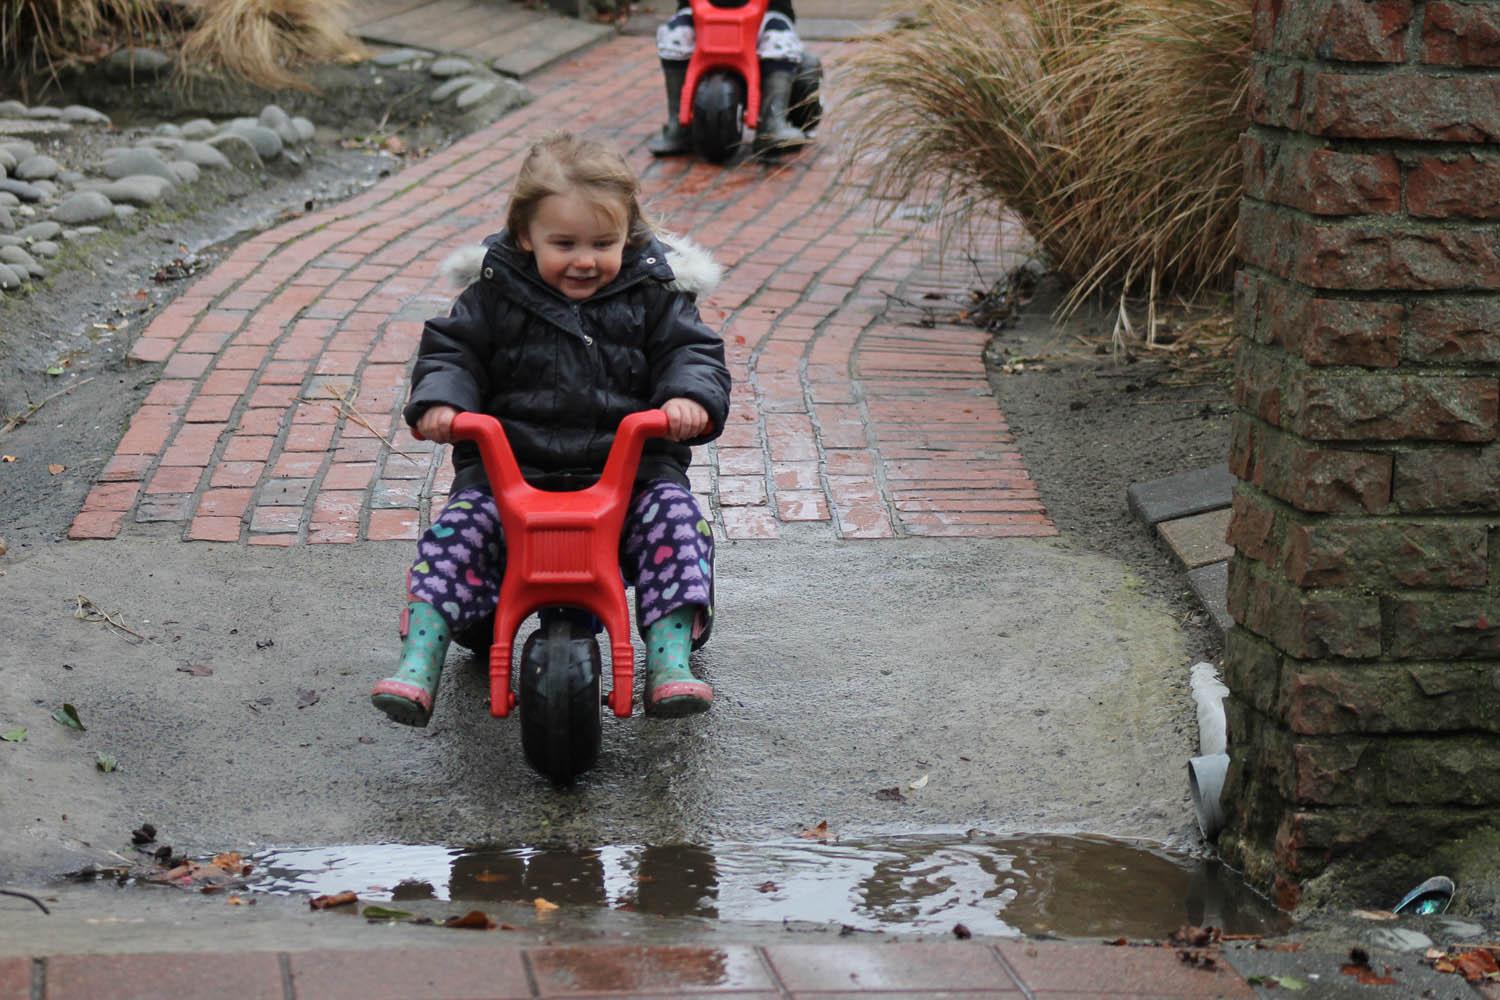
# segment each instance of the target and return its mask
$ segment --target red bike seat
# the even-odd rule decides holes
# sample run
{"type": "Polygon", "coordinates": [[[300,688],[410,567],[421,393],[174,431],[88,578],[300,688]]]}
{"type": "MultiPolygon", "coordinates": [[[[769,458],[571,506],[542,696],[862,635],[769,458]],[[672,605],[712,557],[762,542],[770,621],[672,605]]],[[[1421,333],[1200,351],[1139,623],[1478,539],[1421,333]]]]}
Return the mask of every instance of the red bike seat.
{"type": "Polygon", "coordinates": [[[453,420],[452,437],[477,443],[500,514],[507,553],[505,574],[501,583],[489,669],[492,715],[506,717],[517,702],[511,686],[512,649],[516,632],[526,618],[543,607],[564,606],[586,610],[603,622],[610,641],[612,685],[608,704],[619,718],[632,714],[634,652],[630,637],[630,619],[618,557],[620,536],[645,438],[665,436],[669,420],[660,409],[632,413],[621,421],[599,482],[579,492],[539,491],[524,480],[499,420],[484,414],[461,413],[453,420]]]}
{"type": "Polygon", "coordinates": [[[695,33],[695,45],[683,87],[679,115],[679,124],[690,125],[692,118],[692,97],[703,74],[716,69],[728,69],[738,73],[745,80],[747,91],[745,126],[754,129],[758,122],[761,86],[757,47],[760,28],[766,14],[769,0],[751,0],[739,8],[720,8],[705,0],[693,0],[692,5],[695,33]]]}

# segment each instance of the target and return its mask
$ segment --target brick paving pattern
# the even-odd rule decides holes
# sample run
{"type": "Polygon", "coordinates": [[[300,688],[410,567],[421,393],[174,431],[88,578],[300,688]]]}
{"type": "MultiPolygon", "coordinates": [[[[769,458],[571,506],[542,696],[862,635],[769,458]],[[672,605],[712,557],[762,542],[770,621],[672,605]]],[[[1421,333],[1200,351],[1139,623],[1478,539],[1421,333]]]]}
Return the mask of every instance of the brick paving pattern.
{"type": "MultiPolygon", "coordinates": [[[[512,178],[531,138],[562,124],[608,136],[641,168],[649,208],[667,229],[692,235],[727,266],[725,282],[703,305],[704,318],[723,331],[736,384],[730,425],[718,442],[696,455],[692,483],[726,539],[770,539],[805,521],[848,540],[932,536],[985,537],[1056,534],[987,384],[981,357],[986,333],[951,321],[975,280],[975,262],[956,251],[948,258],[915,222],[884,221],[860,179],[842,175],[835,119],[812,150],[777,164],[750,162],[728,170],[687,159],[653,161],[643,147],[662,114],[658,65],[649,39],[621,37],[527,81],[537,101],[344,203],[307,214],[250,238],[155,317],[131,350],[134,361],[163,364],[161,372],[70,528],[72,539],[105,539],[172,526],[184,540],[278,546],[415,538],[444,500],[453,474],[444,449],[413,440],[398,417],[423,320],[446,312],[453,296],[436,275],[442,258],[499,228],[512,178]]],[[[978,265],[997,276],[1003,262],[992,258],[978,265]]]]}
{"type": "Polygon", "coordinates": [[[1253,990],[1222,962],[1210,970],[1184,963],[1173,948],[1116,948],[1095,944],[1003,942],[993,946],[976,942],[833,945],[594,947],[584,948],[450,947],[439,950],[399,949],[357,951],[255,952],[236,955],[156,954],[68,956],[0,961],[0,1000],[44,995],[50,1000],[158,1000],[164,996],[180,1000],[410,1000],[527,1000],[539,997],[658,997],[815,998],[878,996],[891,1000],[954,998],[1072,998],[1077,997],[1254,998],[1253,990]]]}

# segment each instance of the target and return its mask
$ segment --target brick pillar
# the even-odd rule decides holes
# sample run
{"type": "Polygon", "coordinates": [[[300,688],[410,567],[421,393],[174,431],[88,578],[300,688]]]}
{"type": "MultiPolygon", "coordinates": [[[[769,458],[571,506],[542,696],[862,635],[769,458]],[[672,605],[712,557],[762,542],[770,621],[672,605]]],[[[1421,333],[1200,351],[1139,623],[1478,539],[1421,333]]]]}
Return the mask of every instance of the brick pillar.
{"type": "Polygon", "coordinates": [[[1224,800],[1230,815],[1219,848],[1289,907],[1307,890],[1382,878],[1381,891],[1434,873],[1429,866],[1463,835],[1500,824],[1500,544],[1491,544],[1500,515],[1500,86],[1500,2],[1486,0],[1255,0],[1251,125],[1244,139],[1247,191],[1242,211],[1237,327],[1242,336],[1230,464],[1237,477],[1228,604],[1237,624],[1225,641],[1232,763],[1224,800]]]}

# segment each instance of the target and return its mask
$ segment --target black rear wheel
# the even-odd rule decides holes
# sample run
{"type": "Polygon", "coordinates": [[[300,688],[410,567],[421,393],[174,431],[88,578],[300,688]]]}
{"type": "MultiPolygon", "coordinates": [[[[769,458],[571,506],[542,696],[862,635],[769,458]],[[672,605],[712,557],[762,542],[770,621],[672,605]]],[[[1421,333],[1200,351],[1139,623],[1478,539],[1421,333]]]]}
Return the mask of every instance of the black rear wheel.
{"type": "Polygon", "coordinates": [[[693,146],[702,157],[712,163],[723,163],[732,158],[741,147],[746,99],[744,83],[738,75],[722,71],[707,74],[699,80],[693,98],[691,131],[693,146]]]}
{"type": "Polygon", "coordinates": [[[565,615],[551,616],[526,642],[522,655],[519,697],[523,750],[530,766],[557,786],[566,787],[597,763],[602,737],[601,702],[601,654],[592,633],[565,615]]]}

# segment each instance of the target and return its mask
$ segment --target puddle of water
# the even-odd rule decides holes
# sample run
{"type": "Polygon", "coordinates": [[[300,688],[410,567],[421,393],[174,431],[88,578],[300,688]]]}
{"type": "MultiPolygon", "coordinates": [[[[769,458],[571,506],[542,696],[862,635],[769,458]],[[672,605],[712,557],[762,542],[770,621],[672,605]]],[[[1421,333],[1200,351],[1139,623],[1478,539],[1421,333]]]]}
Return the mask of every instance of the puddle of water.
{"type": "Polygon", "coordinates": [[[1161,938],[1185,924],[1220,927],[1227,933],[1278,934],[1291,926],[1286,917],[1219,863],[1104,838],[1052,836],[1015,837],[911,836],[872,841],[646,846],[633,845],[580,849],[358,845],[263,852],[253,857],[261,880],[252,887],[260,892],[329,894],[352,889],[368,900],[397,901],[427,899],[468,903],[531,903],[539,896],[559,905],[734,922],[806,922],[888,932],[947,932],[961,922],[977,935],[1161,938]]]}

